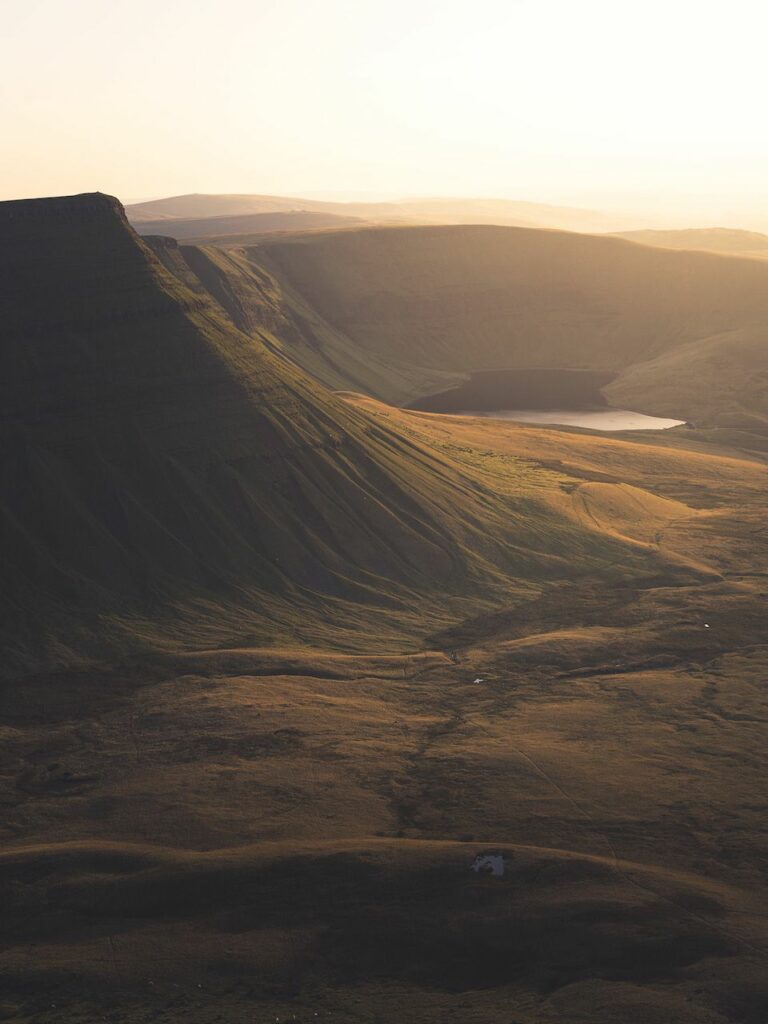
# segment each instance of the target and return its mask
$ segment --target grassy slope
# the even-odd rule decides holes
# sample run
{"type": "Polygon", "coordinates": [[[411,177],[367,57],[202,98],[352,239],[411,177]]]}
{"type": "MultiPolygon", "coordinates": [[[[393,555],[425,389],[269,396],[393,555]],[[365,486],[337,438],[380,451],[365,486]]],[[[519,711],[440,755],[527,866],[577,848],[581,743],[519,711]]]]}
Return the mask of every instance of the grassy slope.
{"type": "Polygon", "coordinates": [[[27,973],[30,994],[26,1001],[41,1023],[63,1019],[59,1007],[75,1004],[67,1019],[78,1023],[106,1016],[125,1021],[206,1021],[335,1020],[343,1022],[410,1021],[426,1024],[447,1015],[482,1024],[513,1014],[518,1021],[634,1021],[638,1024],[723,1024],[739,983],[760,968],[729,934],[744,916],[744,894],[727,886],[606,858],[499,843],[509,861],[508,874],[501,880],[475,878],[468,869],[476,845],[375,840],[349,843],[270,844],[198,855],[148,847],[80,845],[0,859],[3,881],[25,868],[27,906],[36,910],[34,926],[13,907],[5,923],[36,945],[40,968],[33,970],[23,948],[3,964],[14,979],[27,973]],[[63,922],[45,903],[46,885],[65,863],[68,918],[79,926],[69,942],[61,943],[63,922]],[[705,967],[728,961],[737,978],[719,987],[705,967]],[[33,985],[47,986],[51,1003],[33,994],[33,985]],[[135,916],[132,928],[120,926],[127,912],[135,916]],[[615,926],[617,920],[632,921],[632,929],[615,926]],[[596,907],[605,919],[595,922],[596,907]]]}
{"type": "MultiPolygon", "coordinates": [[[[500,589],[524,592],[546,579],[609,568],[618,559],[629,573],[658,571],[627,546],[621,556],[610,538],[597,539],[546,503],[546,486],[511,467],[503,489],[477,477],[473,470],[370,419],[314,383],[281,355],[281,345],[267,328],[284,329],[280,320],[246,338],[201,287],[193,292],[166,271],[123,220],[118,204],[104,196],[3,204],[2,346],[3,472],[4,637],[11,655],[4,669],[33,664],[42,648],[53,665],[102,650],[194,642],[201,645],[312,636],[336,626],[352,645],[359,627],[377,616],[383,628],[417,637],[456,616],[460,602],[489,603],[500,589]]],[[[263,309],[241,306],[243,327],[262,318],[263,309]]],[[[270,305],[269,281],[263,277],[264,309],[270,305]]],[[[202,278],[214,277],[219,269],[209,260],[202,278]]]]}
{"type": "Polygon", "coordinates": [[[365,392],[375,392],[383,379],[400,388],[408,387],[408,371],[369,354],[357,354],[346,337],[335,331],[295,292],[279,281],[267,267],[255,263],[242,251],[181,244],[165,236],[148,236],[145,240],[165,266],[187,286],[214,298],[238,328],[299,365],[316,379],[333,389],[354,387],[365,392]]]}
{"type": "Polygon", "coordinates": [[[768,554],[761,529],[765,466],[742,458],[681,449],[673,444],[404,412],[356,398],[372,418],[502,487],[524,469],[561,513],[600,538],[612,535],[642,550],[664,550],[666,563],[696,564],[696,575],[643,581],[591,575],[555,582],[526,604],[513,599],[429,637],[421,654],[345,655],[309,647],[196,651],[102,671],[41,678],[0,689],[6,740],[1,787],[12,848],[0,861],[0,881],[8,908],[0,971],[20,1021],[85,1023],[118,1004],[125,1022],[276,1019],[431,1022],[451,1012],[477,1024],[510,1017],[523,1023],[759,1024],[768,1006],[764,961],[767,945],[761,876],[766,772],[763,593],[768,554]],[[476,879],[468,865],[481,850],[503,850],[511,860],[505,880],[476,879]]]}
{"type": "Polygon", "coordinates": [[[703,423],[764,429],[768,418],[765,384],[768,322],[768,268],[762,262],[724,258],[704,253],[664,251],[611,238],[511,228],[446,227],[363,230],[264,243],[248,252],[254,263],[268,267],[348,341],[349,348],[412,369],[410,388],[399,388],[384,378],[376,394],[388,401],[404,402],[422,392],[430,371],[455,371],[516,366],[583,367],[615,370],[620,376],[605,390],[612,403],[703,423]]]}

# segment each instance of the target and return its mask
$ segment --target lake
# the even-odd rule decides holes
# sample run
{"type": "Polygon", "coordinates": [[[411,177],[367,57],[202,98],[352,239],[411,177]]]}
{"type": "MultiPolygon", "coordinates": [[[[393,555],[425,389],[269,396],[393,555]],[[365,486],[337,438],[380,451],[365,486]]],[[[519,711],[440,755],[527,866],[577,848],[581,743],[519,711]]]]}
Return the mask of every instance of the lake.
{"type": "Polygon", "coordinates": [[[505,419],[532,423],[574,426],[605,431],[642,430],[661,430],[681,425],[684,421],[647,415],[629,410],[608,408],[593,410],[580,410],[556,409],[552,410],[532,409],[463,410],[458,414],[497,419],[505,419]]]}
{"type": "Polygon", "coordinates": [[[680,425],[684,421],[668,418],[662,418],[624,409],[611,408],[602,390],[615,379],[616,374],[610,371],[566,368],[520,368],[476,371],[454,386],[442,392],[423,396],[408,407],[425,412],[469,415],[497,419],[507,419],[525,422],[580,427],[603,431],[660,430],[680,425]]]}

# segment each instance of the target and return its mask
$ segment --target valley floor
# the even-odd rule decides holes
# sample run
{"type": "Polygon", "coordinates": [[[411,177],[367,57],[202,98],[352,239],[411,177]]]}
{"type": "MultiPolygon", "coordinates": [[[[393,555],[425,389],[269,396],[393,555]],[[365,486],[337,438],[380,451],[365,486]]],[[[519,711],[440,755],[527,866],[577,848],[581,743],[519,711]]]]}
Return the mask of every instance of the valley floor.
{"type": "Polygon", "coordinates": [[[278,648],[199,650],[35,679],[0,691],[2,717],[0,898],[6,910],[0,928],[0,1020],[57,1024],[94,1021],[253,1024],[279,1021],[627,1024],[763,1024],[768,1017],[768,902],[764,887],[768,793],[768,629],[765,618],[768,566],[764,463],[736,451],[713,451],[673,437],[610,437],[484,420],[403,412],[366,399],[349,399],[500,489],[533,488],[558,515],[646,560],[644,573],[620,563],[555,580],[423,637],[419,650],[383,652],[372,635],[369,655],[343,653],[331,643],[278,648]],[[485,852],[505,857],[503,878],[473,873],[471,863],[485,852]]]}

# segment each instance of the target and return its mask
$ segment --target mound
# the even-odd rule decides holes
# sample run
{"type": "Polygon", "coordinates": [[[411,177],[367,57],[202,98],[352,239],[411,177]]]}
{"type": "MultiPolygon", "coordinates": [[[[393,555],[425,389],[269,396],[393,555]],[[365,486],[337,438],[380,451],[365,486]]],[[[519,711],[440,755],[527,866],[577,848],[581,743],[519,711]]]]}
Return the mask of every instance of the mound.
{"type": "MultiPolygon", "coordinates": [[[[696,878],[651,871],[632,864],[508,844],[492,847],[505,869],[502,877],[486,877],[470,870],[478,844],[378,841],[291,847],[277,844],[202,854],[126,845],[59,845],[0,857],[0,883],[8,897],[0,953],[0,969],[11,992],[25,994],[28,1011],[35,1005],[33,989],[43,987],[50,1003],[65,1000],[72,1011],[96,1013],[118,988],[128,1006],[139,997],[151,1007],[181,1014],[192,990],[199,1008],[213,998],[218,1009],[239,1010],[245,1001],[257,1000],[263,1013],[272,1004],[291,1003],[293,1010],[332,1006],[336,1019],[355,1019],[338,1013],[354,992],[371,986],[366,1008],[380,1013],[387,1007],[377,989],[385,979],[405,1014],[413,994],[431,992],[438,1005],[457,995],[476,1000],[480,991],[492,1006],[515,1008],[526,1022],[531,1001],[556,992],[563,1012],[569,1007],[568,987],[588,981],[597,988],[597,1002],[615,987],[670,983],[694,1004],[690,1020],[701,1020],[701,987],[681,976],[682,969],[702,973],[709,959],[731,960],[750,951],[729,935],[728,903],[746,904],[746,896],[696,878]],[[100,948],[106,932],[113,955],[103,959],[100,948]],[[79,975],[76,988],[67,976],[74,965],[79,975]],[[18,945],[9,944],[9,926],[18,945]]],[[[193,1003],[184,1018],[197,1020],[193,1003]]],[[[593,1021],[615,1020],[598,1012],[593,1021]]],[[[419,1012],[409,1020],[431,1019],[419,1012]]]]}

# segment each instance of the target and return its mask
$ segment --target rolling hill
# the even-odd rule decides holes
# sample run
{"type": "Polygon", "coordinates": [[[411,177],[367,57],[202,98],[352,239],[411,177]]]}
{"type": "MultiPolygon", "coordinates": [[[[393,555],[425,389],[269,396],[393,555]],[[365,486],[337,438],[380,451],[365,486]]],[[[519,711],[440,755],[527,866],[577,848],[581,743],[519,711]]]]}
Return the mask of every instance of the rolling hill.
{"type": "Polygon", "coordinates": [[[672,230],[643,230],[620,233],[620,237],[643,244],[664,248],[690,250],[702,250],[747,257],[768,258],[768,235],[761,233],[738,229],[720,228],[695,228],[672,230]]]}
{"type": "Polygon", "coordinates": [[[709,254],[670,252],[605,238],[513,228],[460,227],[456,228],[369,230],[266,245],[260,248],[290,284],[331,324],[371,354],[434,369],[464,371],[535,366],[613,370],[618,376],[604,391],[611,402],[655,414],[724,425],[754,424],[764,428],[768,422],[768,267],[755,261],[726,260],[709,254]]]}
{"type": "Polygon", "coordinates": [[[768,427],[768,267],[761,262],[698,252],[674,252],[607,237],[506,227],[458,227],[374,228],[273,239],[223,252],[207,247],[181,246],[176,249],[177,268],[216,266],[220,302],[243,330],[279,321],[292,327],[278,332],[285,355],[333,388],[360,390],[396,404],[406,404],[460,383],[475,371],[590,370],[607,375],[603,393],[612,405],[693,422],[698,427],[734,428],[763,435],[768,427]]]}
{"type": "MultiPolygon", "coordinates": [[[[170,226],[172,222],[254,215],[273,214],[289,212],[312,212],[339,213],[336,207],[356,204],[343,204],[296,197],[242,194],[189,194],[126,205],[126,216],[131,223],[160,220],[167,220],[170,226]]],[[[386,208],[388,204],[366,204],[367,205],[386,208]]]]}
{"type": "Polygon", "coordinates": [[[4,727],[0,787],[7,841],[0,857],[0,976],[5,1014],[26,1024],[118,1018],[130,1023],[286,1018],[427,1023],[456,1014],[480,1024],[507,1017],[522,1023],[759,1024],[767,1009],[763,812],[766,796],[764,592],[765,582],[764,465],[751,460],[650,441],[413,413],[356,398],[370,419],[503,488],[535,487],[603,543],[613,536],[622,568],[551,581],[524,600],[513,590],[480,613],[465,601],[466,617],[426,637],[418,651],[401,650],[361,613],[358,654],[344,653],[339,633],[283,645],[176,649],[133,661],[34,676],[0,684],[0,718],[4,727]],[[665,575],[642,579],[626,563],[626,546],[660,555],[665,575]],[[503,877],[475,875],[472,863],[486,852],[505,861],[503,877]],[[676,577],[668,568],[676,560],[690,568],[676,577]]]}
{"type": "Polygon", "coordinates": [[[200,219],[165,219],[136,221],[134,226],[141,235],[160,235],[186,241],[204,240],[208,244],[214,244],[224,247],[242,244],[242,240],[254,240],[273,233],[339,229],[362,226],[368,222],[361,217],[297,209],[274,212],[264,212],[233,216],[213,216],[200,219]]]}
{"type": "Polygon", "coordinates": [[[615,231],[626,226],[628,219],[589,210],[501,199],[456,198],[424,198],[382,202],[333,202],[292,197],[252,195],[206,195],[192,194],[130,205],[125,209],[128,218],[140,234],[162,234],[179,239],[215,239],[218,244],[231,245],[233,237],[320,226],[335,227],[351,226],[362,221],[372,224],[404,223],[419,224],[488,224],[517,225],[578,231],[615,231]]]}

